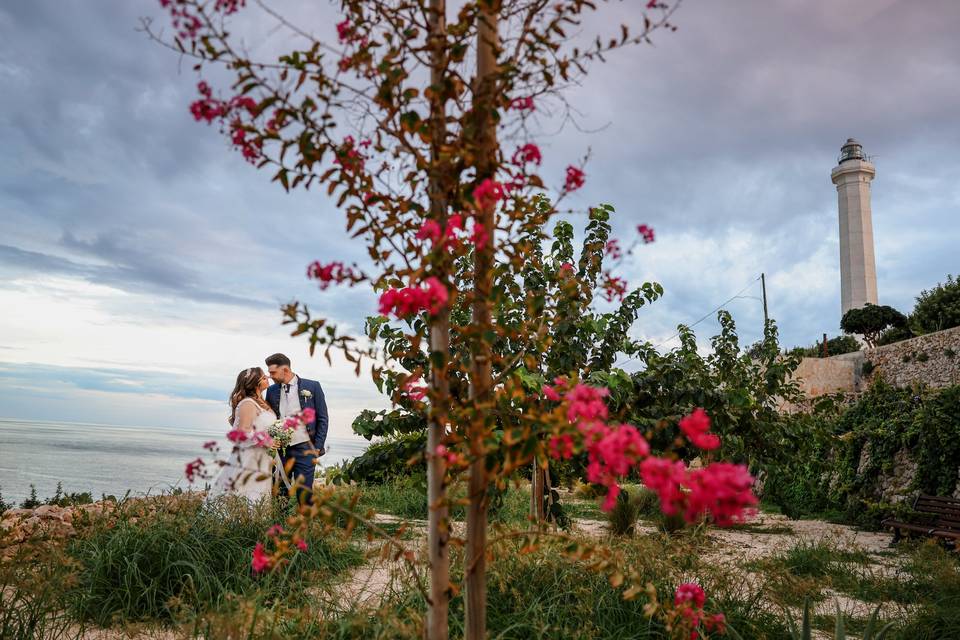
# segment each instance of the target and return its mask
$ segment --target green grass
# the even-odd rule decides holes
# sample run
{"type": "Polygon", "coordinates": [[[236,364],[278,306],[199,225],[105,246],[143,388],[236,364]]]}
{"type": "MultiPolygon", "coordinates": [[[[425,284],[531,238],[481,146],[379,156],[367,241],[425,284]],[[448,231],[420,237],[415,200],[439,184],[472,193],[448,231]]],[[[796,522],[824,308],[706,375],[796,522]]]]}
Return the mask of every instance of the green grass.
{"type": "Polygon", "coordinates": [[[266,600],[280,598],[294,601],[305,596],[305,590],[309,585],[323,582],[364,560],[359,549],[335,537],[310,537],[308,552],[295,554],[289,564],[276,573],[254,576],[251,570],[251,556],[254,545],[267,539],[265,531],[283,515],[266,510],[251,511],[243,504],[226,501],[213,508],[203,508],[198,504],[160,510],[148,515],[124,514],[96,525],[69,546],[69,554],[80,564],[79,579],[68,598],[75,616],[102,626],[144,620],[172,621],[192,616],[199,611],[219,607],[233,594],[254,594],[266,600]]]}
{"type": "MultiPolygon", "coordinates": [[[[371,509],[376,513],[392,515],[403,519],[414,520],[426,520],[429,514],[426,493],[426,482],[422,474],[398,478],[381,484],[365,483],[348,488],[344,491],[359,491],[359,499],[356,507],[361,513],[371,509]]],[[[527,522],[530,506],[530,494],[527,488],[510,486],[499,497],[496,492],[491,494],[490,521],[495,523],[522,524],[527,522]]],[[[455,485],[450,491],[450,519],[462,521],[466,519],[466,509],[463,503],[465,488],[461,485],[455,485]]]]}

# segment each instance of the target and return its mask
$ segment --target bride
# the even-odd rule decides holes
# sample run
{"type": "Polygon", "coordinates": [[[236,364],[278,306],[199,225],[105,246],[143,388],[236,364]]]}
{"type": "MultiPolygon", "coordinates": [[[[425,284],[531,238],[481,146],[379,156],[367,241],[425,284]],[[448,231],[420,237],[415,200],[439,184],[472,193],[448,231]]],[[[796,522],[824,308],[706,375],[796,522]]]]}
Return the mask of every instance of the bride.
{"type": "Polygon", "coordinates": [[[252,367],[240,372],[230,398],[231,414],[229,422],[233,430],[229,435],[234,444],[233,450],[220,471],[208,495],[208,500],[227,494],[242,496],[255,503],[272,494],[272,451],[262,445],[265,438],[268,442],[267,430],[277,418],[261,395],[270,384],[261,367],[252,367]]]}

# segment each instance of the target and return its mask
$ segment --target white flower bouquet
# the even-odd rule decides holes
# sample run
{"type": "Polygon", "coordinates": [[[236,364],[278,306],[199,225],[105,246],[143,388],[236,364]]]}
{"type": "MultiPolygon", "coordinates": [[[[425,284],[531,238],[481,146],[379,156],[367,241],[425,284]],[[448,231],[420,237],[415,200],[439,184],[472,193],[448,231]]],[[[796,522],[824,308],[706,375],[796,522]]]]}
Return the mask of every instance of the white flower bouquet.
{"type": "Polygon", "coordinates": [[[282,454],[291,441],[293,433],[298,423],[297,418],[281,418],[273,423],[268,429],[267,432],[273,443],[272,447],[282,454]]]}

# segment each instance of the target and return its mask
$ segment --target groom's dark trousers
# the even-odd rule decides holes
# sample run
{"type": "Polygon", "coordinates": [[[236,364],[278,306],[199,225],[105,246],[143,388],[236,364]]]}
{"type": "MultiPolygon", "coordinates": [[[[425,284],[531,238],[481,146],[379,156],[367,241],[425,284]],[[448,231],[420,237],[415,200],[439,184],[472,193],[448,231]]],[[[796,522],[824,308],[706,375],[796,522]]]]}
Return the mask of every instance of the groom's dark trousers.
{"type": "Polygon", "coordinates": [[[309,442],[304,442],[299,444],[289,446],[281,457],[281,461],[292,484],[295,482],[299,483],[296,493],[297,501],[302,504],[309,504],[312,500],[312,489],[314,481],[317,453],[313,444],[309,442]],[[289,465],[292,459],[292,467],[289,465]]]}

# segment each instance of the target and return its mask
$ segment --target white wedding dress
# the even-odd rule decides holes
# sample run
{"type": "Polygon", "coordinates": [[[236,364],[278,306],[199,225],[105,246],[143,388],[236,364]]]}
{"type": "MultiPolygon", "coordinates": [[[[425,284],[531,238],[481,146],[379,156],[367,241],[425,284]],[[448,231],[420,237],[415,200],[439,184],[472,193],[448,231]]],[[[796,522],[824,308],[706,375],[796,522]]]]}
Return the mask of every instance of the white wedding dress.
{"type": "MultiPolygon", "coordinates": [[[[224,495],[237,495],[242,496],[252,503],[257,503],[272,494],[273,466],[273,451],[253,444],[252,439],[253,433],[257,431],[266,432],[276,419],[272,412],[257,405],[258,413],[253,422],[254,432],[249,432],[246,440],[236,444],[213,484],[207,496],[208,501],[224,495]]],[[[244,398],[238,405],[248,401],[257,404],[252,398],[244,398]]],[[[234,420],[233,428],[238,429],[239,415],[234,420]]]]}

